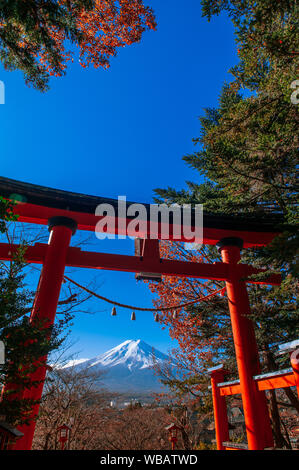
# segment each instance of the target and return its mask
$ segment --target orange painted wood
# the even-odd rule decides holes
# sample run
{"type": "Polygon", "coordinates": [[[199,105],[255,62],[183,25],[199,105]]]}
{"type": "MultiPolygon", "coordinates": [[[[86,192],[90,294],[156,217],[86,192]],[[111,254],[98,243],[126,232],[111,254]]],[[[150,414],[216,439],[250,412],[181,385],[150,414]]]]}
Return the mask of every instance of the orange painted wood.
{"type": "Polygon", "coordinates": [[[241,394],[241,389],[240,384],[236,384],[234,385],[224,386],[220,387],[220,395],[223,396],[228,396],[237,394],[241,394]]]}
{"type": "MultiPolygon", "coordinates": [[[[66,266],[96,269],[101,269],[132,272],[148,272],[181,277],[186,277],[216,280],[226,280],[229,276],[227,264],[220,262],[213,264],[188,262],[162,259],[151,257],[144,257],[92,252],[83,251],[79,248],[73,247],[69,247],[67,254],[66,266]]],[[[24,254],[24,259],[29,263],[43,264],[48,244],[37,243],[33,246],[28,246],[24,254]]],[[[13,255],[18,249],[19,245],[0,243],[0,259],[8,261],[12,259],[13,255]]],[[[240,264],[236,268],[237,276],[241,278],[264,271],[262,270],[255,270],[249,266],[240,264]]],[[[272,275],[265,280],[257,282],[263,284],[280,284],[281,280],[280,276],[276,275],[272,275]]],[[[247,279],[249,283],[258,281],[247,279]]]]}
{"type": "Polygon", "coordinates": [[[294,374],[290,372],[288,374],[276,377],[263,379],[258,379],[256,380],[258,387],[259,390],[269,390],[273,389],[284,388],[294,386],[296,385],[295,380],[294,374]]]}

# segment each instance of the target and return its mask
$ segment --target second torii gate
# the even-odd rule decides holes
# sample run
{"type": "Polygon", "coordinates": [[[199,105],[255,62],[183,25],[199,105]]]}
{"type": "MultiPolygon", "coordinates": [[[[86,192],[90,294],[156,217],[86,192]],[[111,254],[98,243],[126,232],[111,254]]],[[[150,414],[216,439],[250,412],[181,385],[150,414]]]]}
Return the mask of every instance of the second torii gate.
{"type": "MultiPolygon", "coordinates": [[[[280,284],[280,276],[275,275],[269,276],[263,281],[256,281],[248,277],[264,271],[239,262],[242,248],[267,245],[278,233],[273,220],[258,221],[203,213],[203,243],[217,245],[222,257],[222,263],[211,264],[187,262],[161,259],[159,255],[158,240],[150,240],[150,222],[146,219],[142,256],[133,256],[88,252],[70,246],[70,242],[77,229],[94,231],[100,217],[95,216],[95,209],[97,205],[104,202],[116,205],[116,201],[37,186],[0,177],[0,194],[7,199],[15,198],[18,194],[20,202],[14,208],[20,222],[48,225],[50,233],[48,244],[36,244],[26,249],[25,260],[29,263],[38,263],[43,265],[30,320],[32,324],[41,319],[49,326],[54,323],[65,267],[69,266],[143,273],[147,273],[225,281],[230,313],[245,419],[248,444],[248,449],[257,450],[274,446],[265,394],[257,388],[254,376],[260,374],[259,359],[253,324],[248,317],[250,310],[246,282],[276,285],[280,284]]],[[[29,425],[20,426],[20,431],[25,435],[17,441],[13,449],[26,450],[31,449],[35,426],[35,419],[38,413],[39,404],[32,409],[31,421],[29,425]]],[[[46,367],[39,367],[31,376],[32,381],[40,381],[40,386],[28,388],[22,396],[36,400],[41,399],[46,372],[46,367]]],[[[18,245],[0,244],[0,260],[11,260],[14,253],[18,249],[18,245]]],[[[127,230],[130,221],[129,217],[121,221],[116,213],[115,233],[119,233],[120,227],[125,227],[126,234],[131,235],[127,230]]],[[[170,225],[169,240],[173,239],[174,221],[170,225]]],[[[182,236],[181,241],[189,241],[182,236]]],[[[162,238],[160,229],[158,238],[162,238]]],[[[8,389],[13,384],[7,384],[8,389]]]]}

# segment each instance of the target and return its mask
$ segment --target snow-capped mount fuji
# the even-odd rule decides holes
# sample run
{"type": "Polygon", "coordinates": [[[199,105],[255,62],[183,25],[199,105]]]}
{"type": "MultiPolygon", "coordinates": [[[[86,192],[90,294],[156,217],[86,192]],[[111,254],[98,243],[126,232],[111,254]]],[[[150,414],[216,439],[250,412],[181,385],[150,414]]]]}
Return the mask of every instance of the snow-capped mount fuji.
{"type": "Polygon", "coordinates": [[[153,369],[154,364],[169,363],[169,357],[141,340],[128,340],[102,354],[91,359],[81,359],[64,367],[72,367],[78,370],[86,369],[92,372],[100,372],[99,383],[104,387],[114,391],[123,392],[135,391],[136,392],[156,392],[161,391],[163,387],[153,369]]]}
{"type": "Polygon", "coordinates": [[[105,367],[114,367],[121,364],[126,366],[130,370],[152,367],[155,361],[162,362],[168,360],[168,356],[150,346],[150,345],[139,339],[137,340],[128,340],[94,359],[88,360],[88,366],[92,367],[99,364],[105,367]]]}

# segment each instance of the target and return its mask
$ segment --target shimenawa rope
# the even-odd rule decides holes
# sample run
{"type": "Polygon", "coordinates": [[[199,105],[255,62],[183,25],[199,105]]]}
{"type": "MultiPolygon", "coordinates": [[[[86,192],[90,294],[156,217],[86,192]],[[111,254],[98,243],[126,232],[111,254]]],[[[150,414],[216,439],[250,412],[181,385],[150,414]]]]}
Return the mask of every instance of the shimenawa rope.
{"type": "Polygon", "coordinates": [[[186,307],[187,306],[192,305],[196,303],[201,301],[206,300],[211,297],[220,293],[224,293],[226,289],[225,287],[218,290],[214,291],[206,296],[199,298],[193,300],[188,302],[167,307],[153,308],[146,308],[138,307],[120,303],[107,298],[98,294],[94,292],[65,275],[64,274],[64,278],[78,287],[90,294],[104,301],[109,303],[120,307],[138,311],[149,311],[153,312],[166,311],[170,311],[186,307]]]}

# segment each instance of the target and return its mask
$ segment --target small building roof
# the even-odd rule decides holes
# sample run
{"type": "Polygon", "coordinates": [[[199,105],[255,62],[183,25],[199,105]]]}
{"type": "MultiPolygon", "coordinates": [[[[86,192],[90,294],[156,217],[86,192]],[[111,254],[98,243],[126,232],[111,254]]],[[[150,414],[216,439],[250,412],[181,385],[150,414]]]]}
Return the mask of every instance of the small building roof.
{"type": "Polygon", "coordinates": [[[287,352],[291,352],[299,347],[299,339],[297,339],[283,344],[280,344],[278,347],[278,354],[281,354],[287,352]]]}
{"type": "Polygon", "coordinates": [[[172,431],[171,430],[175,429],[179,430],[182,429],[182,428],[174,423],[172,423],[166,427],[164,428],[168,431],[172,431]]]}

